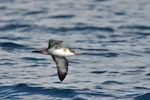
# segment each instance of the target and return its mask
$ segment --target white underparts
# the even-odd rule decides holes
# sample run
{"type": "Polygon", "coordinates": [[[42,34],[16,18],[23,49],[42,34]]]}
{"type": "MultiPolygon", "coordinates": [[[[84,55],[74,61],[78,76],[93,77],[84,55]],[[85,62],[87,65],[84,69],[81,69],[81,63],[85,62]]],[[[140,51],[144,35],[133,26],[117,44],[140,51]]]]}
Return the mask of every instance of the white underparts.
{"type": "Polygon", "coordinates": [[[67,48],[62,48],[58,49],[52,48],[50,50],[49,48],[49,52],[53,55],[60,56],[64,57],[69,56],[71,56],[75,54],[73,52],[69,52],[71,51],[67,48]]]}

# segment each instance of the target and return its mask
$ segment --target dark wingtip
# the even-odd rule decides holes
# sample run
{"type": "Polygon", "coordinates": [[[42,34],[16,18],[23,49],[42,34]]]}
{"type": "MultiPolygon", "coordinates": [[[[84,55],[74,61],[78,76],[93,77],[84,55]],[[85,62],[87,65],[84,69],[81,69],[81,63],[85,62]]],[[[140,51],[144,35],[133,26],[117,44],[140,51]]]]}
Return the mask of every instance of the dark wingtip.
{"type": "Polygon", "coordinates": [[[61,82],[64,80],[67,74],[62,74],[60,75],[59,73],[59,78],[61,82]]]}
{"type": "Polygon", "coordinates": [[[35,50],[36,51],[32,51],[30,52],[37,53],[41,53],[41,51],[35,50]]]}
{"type": "Polygon", "coordinates": [[[66,77],[59,77],[60,81],[62,82],[65,78],[66,77]]]}
{"type": "Polygon", "coordinates": [[[61,82],[65,79],[61,79],[59,78],[61,82]]]}

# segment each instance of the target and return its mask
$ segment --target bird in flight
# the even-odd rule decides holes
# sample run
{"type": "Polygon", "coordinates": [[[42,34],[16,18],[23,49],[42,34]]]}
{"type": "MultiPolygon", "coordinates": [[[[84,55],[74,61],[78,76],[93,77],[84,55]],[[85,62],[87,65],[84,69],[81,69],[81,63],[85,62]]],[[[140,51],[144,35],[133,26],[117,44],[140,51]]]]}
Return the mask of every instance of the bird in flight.
{"type": "Polygon", "coordinates": [[[61,82],[62,81],[65,79],[65,78],[67,74],[68,68],[68,62],[66,58],[64,57],[75,55],[77,54],[74,52],[74,50],[67,48],[62,46],[62,42],[64,42],[60,40],[56,40],[53,39],[49,40],[49,42],[48,47],[41,50],[32,51],[32,52],[37,53],[39,53],[47,55],[51,55],[55,63],[56,63],[58,76],[61,82]]]}

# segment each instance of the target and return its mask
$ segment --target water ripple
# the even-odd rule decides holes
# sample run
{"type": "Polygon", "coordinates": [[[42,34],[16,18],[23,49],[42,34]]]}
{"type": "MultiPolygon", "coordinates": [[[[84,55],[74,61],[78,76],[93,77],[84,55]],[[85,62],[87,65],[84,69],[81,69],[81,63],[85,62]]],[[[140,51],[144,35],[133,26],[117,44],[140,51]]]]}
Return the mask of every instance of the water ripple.
{"type": "Polygon", "coordinates": [[[25,60],[34,61],[39,61],[37,60],[41,61],[46,59],[38,58],[28,57],[24,57],[21,59],[25,60]]]}
{"type": "Polygon", "coordinates": [[[60,18],[65,19],[63,18],[67,19],[66,18],[68,19],[69,18],[73,18],[74,16],[75,15],[71,15],[67,14],[69,15],[58,15],[48,17],[50,18],[54,18],[59,19],[60,18]]]}
{"type": "Polygon", "coordinates": [[[124,84],[124,83],[116,81],[106,81],[101,84],[103,84],[107,85],[118,84],[124,84]]]}
{"type": "Polygon", "coordinates": [[[48,89],[47,88],[39,87],[31,87],[30,85],[23,83],[19,83],[19,84],[12,86],[6,86],[0,87],[4,89],[5,90],[2,90],[0,89],[1,90],[0,94],[2,98],[4,96],[6,98],[3,98],[4,99],[8,99],[8,97],[6,97],[5,96],[4,94],[11,94],[11,96],[9,96],[10,99],[11,98],[15,97],[15,94],[18,93],[24,93],[25,95],[29,94],[27,95],[33,95],[38,94],[47,95],[51,97],[60,97],[65,98],[63,97],[67,98],[66,97],[70,98],[75,97],[78,93],[77,94],[74,90],[70,89],[54,88],[53,87],[48,89]]]}
{"type": "Polygon", "coordinates": [[[0,37],[0,39],[7,40],[22,40],[27,38],[24,37],[17,37],[13,36],[9,37],[5,36],[4,37],[0,37]]]}
{"type": "Polygon", "coordinates": [[[27,24],[8,24],[8,25],[1,27],[0,28],[1,31],[16,30],[17,29],[27,28],[31,26],[27,24]]]}
{"type": "Polygon", "coordinates": [[[23,45],[11,42],[4,42],[0,43],[1,48],[8,50],[11,49],[23,49],[28,48],[24,45],[23,45]]]}
{"type": "Polygon", "coordinates": [[[118,28],[121,29],[132,29],[145,30],[150,30],[150,27],[149,26],[139,25],[135,25],[131,26],[122,26],[118,28]]]}
{"type": "Polygon", "coordinates": [[[27,12],[24,14],[22,15],[32,15],[43,14],[47,12],[45,11],[31,11],[27,12]]]}
{"type": "Polygon", "coordinates": [[[149,100],[150,98],[150,93],[146,93],[144,94],[143,94],[134,98],[134,100],[149,100]]]}
{"type": "Polygon", "coordinates": [[[93,71],[90,73],[98,74],[102,74],[108,72],[106,71],[93,71]]]}
{"type": "Polygon", "coordinates": [[[73,28],[65,27],[53,28],[49,28],[49,30],[54,31],[59,31],[63,32],[72,31],[82,31],[86,30],[95,31],[104,31],[111,32],[115,31],[111,28],[107,27],[102,28],[104,27],[100,27],[88,26],[83,26],[85,27],[81,26],[83,27],[71,27],[73,28]]]}

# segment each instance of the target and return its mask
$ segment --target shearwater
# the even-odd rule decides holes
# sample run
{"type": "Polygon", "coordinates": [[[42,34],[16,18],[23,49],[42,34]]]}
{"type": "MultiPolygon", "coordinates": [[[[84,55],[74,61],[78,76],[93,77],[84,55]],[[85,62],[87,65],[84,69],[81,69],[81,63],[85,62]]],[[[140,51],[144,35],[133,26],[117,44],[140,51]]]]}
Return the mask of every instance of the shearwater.
{"type": "Polygon", "coordinates": [[[74,52],[74,50],[67,48],[62,46],[62,42],[64,41],[52,39],[50,40],[49,41],[48,47],[41,50],[32,51],[32,52],[37,53],[45,54],[47,55],[51,55],[53,59],[56,64],[57,68],[58,76],[61,82],[62,81],[65,79],[65,78],[67,74],[68,68],[68,62],[66,58],[64,57],[75,55],[77,54],[74,52]]]}

